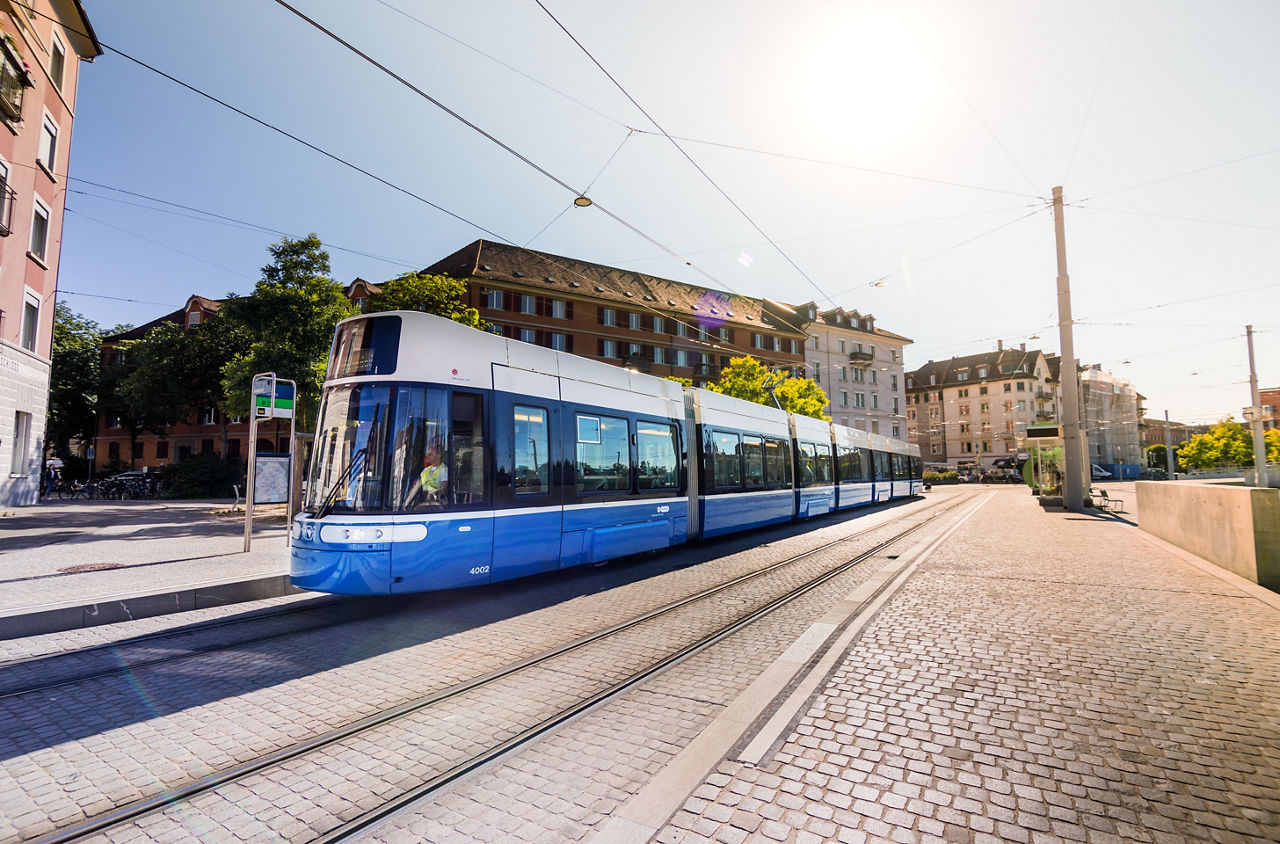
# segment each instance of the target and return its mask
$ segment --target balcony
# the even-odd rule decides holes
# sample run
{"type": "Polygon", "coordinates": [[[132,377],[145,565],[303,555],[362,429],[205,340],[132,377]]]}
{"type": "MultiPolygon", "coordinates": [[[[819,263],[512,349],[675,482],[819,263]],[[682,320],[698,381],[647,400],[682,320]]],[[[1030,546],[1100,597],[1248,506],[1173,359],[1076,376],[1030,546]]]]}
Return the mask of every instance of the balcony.
{"type": "Polygon", "coordinates": [[[1035,392],[1035,398],[1039,401],[1050,401],[1054,399],[1053,392],[1042,389],[1037,389],[1035,392]]]}
{"type": "Polygon", "coordinates": [[[1036,417],[1037,421],[1049,421],[1055,419],[1055,414],[1047,412],[1042,411],[1036,413],[1036,417]]]}
{"type": "Polygon", "coordinates": [[[693,366],[694,375],[698,377],[703,377],[714,378],[719,376],[720,372],[719,367],[714,364],[698,363],[693,366]]]}
{"type": "Polygon", "coordinates": [[[30,76],[22,67],[22,63],[6,39],[0,37],[0,113],[8,122],[15,123],[22,121],[22,108],[25,89],[33,86],[30,76]]]}
{"type": "Polygon", "coordinates": [[[7,237],[11,232],[11,220],[16,197],[14,190],[0,180],[0,237],[7,237]]]}
{"type": "Polygon", "coordinates": [[[874,353],[866,351],[853,351],[849,353],[849,360],[852,365],[857,366],[868,366],[874,362],[874,353]]]}

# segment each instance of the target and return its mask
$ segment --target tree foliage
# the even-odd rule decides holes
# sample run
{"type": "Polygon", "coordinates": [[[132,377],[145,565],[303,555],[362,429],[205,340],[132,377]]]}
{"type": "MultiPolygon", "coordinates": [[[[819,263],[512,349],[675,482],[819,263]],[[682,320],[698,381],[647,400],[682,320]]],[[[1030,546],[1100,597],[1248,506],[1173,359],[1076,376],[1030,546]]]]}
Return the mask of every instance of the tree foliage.
{"type": "Polygon", "coordinates": [[[97,323],[73,312],[64,302],[55,304],[55,317],[52,342],[52,359],[47,440],[59,457],[66,458],[70,452],[70,439],[92,439],[96,430],[101,369],[100,343],[103,333],[97,323]]]}
{"type": "Polygon", "coordinates": [[[728,367],[723,369],[718,382],[706,385],[709,390],[764,405],[775,406],[769,391],[770,386],[783,411],[829,421],[830,417],[822,412],[829,400],[825,393],[817,383],[809,379],[786,376],[780,381],[758,360],[750,356],[732,358],[728,367]]]}
{"type": "Polygon", "coordinates": [[[474,328],[483,329],[488,327],[480,319],[478,310],[465,305],[462,300],[467,288],[464,281],[446,276],[417,273],[406,273],[380,285],[380,291],[369,298],[366,311],[371,313],[394,310],[414,310],[437,315],[474,328]]]}
{"type": "Polygon", "coordinates": [[[303,414],[299,420],[302,429],[309,427],[305,418],[313,416],[336,323],[354,312],[339,283],[330,277],[329,257],[315,233],[301,239],[284,238],[269,248],[274,262],[262,268],[262,277],[250,296],[229,298],[221,308],[220,319],[227,320],[250,339],[248,347],[231,358],[222,369],[223,411],[232,416],[243,414],[249,405],[251,380],[254,374],[274,371],[279,378],[296,381],[303,414]]]}
{"type": "MultiPolygon", "coordinates": [[[[201,408],[217,405],[221,401],[223,369],[229,362],[249,349],[249,337],[241,326],[232,321],[213,318],[186,329],[168,322],[154,328],[131,348],[132,370],[121,380],[120,391],[129,413],[135,417],[156,419],[167,424],[195,416],[201,408]]],[[[241,408],[237,415],[244,415],[247,408],[241,408]]]]}
{"type": "MultiPolygon", "coordinates": [[[[1253,463],[1254,455],[1252,435],[1249,427],[1228,417],[1213,426],[1209,432],[1195,436],[1175,450],[1180,465],[1193,469],[1205,469],[1230,466],[1247,466],[1253,463]]],[[[1268,461],[1280,461],[1280,429],[1274,429],[1266,433],[1265,442],[1268,461]]]]}

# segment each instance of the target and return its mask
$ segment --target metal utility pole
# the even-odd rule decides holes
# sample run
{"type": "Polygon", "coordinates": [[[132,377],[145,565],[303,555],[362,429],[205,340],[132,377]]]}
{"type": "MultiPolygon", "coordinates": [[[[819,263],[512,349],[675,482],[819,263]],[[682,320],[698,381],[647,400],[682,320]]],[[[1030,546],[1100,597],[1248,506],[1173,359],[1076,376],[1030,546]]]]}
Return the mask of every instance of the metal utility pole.
{"type": "Polygon", "coordinates": [[[1165,414],[1165,437],[1166,453],[1167,479],[1172,480],[1175,478],[1174,469],[1174,459],[1172,449],[1169,413],[1166,409],[1165,414]]]}
{"type": "Polygon", "coordinates": [[[1252,325],[1247,325],[1246,329],[1250,376],[1251,405],[1246,416],[1251,423],[1254,453],[1255,485],[1264,488],[1268,487],[1265,435],[1264,437],[1261,401],[1256,373],[1252,334],[1252,325]]]}
{"type": "Polygon", "coordinates": [[[1065,231],[1063,215],[1062,186],[1052,188],[1058,275],[1057,286],[1061,356],[1060,378],[1063,394],[1063,426],[1065,461],[1065,475],[1063,483],[1064,505],[1069,512],[1084,512],[1084,451],[1081,432],[1079,398],[1078,367],[1074,354],[1070,292],[1065,249],[1065,231]]]}

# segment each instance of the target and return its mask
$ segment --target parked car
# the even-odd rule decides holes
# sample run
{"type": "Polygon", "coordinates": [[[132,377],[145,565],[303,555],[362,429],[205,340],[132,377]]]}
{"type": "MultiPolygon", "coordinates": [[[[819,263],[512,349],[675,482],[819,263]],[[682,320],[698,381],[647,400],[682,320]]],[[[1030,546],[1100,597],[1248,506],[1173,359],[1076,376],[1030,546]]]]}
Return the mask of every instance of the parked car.
{"type": "Polygon", "coordinates": [[[1091,478],[1094,480],[1107,480],[1113,478],[1113,474],[1109,471],[1096,464],[1091,464],[1091,478]]]}

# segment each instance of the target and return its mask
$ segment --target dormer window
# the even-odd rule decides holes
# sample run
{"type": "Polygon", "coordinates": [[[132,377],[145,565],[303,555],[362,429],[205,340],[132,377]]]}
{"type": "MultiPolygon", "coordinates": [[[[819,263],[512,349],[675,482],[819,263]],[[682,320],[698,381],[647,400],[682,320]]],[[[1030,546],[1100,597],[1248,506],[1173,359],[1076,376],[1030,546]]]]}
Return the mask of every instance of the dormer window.
{"type": "Polygon", "coordinates": [[[201,320],[201,313],[198,311],[192,311],[187,314],[187,320],[186,327],[189,329],[198,325],[201,320]]]}

